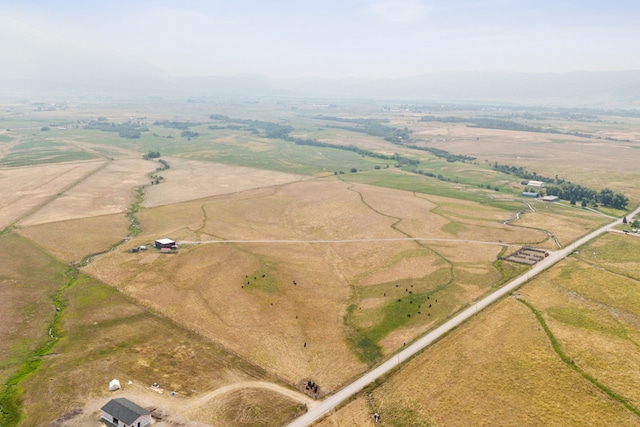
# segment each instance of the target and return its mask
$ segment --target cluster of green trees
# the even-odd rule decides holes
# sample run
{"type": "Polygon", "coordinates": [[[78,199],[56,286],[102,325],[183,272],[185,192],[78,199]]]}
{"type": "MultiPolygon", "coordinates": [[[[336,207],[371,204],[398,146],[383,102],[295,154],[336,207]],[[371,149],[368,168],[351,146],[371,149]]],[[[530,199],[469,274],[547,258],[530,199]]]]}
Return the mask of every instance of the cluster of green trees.
{"type": "Polygon", "coordinates": [[[474,128],[482,128],[504,130],[510,130],[531,132],[550,133],[558,134],[562,133],[556,129],[550,128],[542,128],[528,125],[509,120],[486,118],[476,118],[467,126],[474,128]]]}
{"type": "Polygon", "coordinates": [[[396,128],[381,124],[389,120],[367,119],[347,119],[328,116],[317,116],[321,119],[356,124],[361,126],[359,127],[335,126],[335,128],[364,133],[368,135],[381,137],[385,139],[386,141],[412,149],[422,151],[426,151],[431,153],[450,162],[458,161],[462,162],[475,160],[475,157],[460,155],[456,155],[441,149],[414,145],[410,137],[411,131],[405,127],[404,129],[396,128]]]}
{"type": "Polygon", "coordinates": [[[560,184],[564,182],[564,179],[562,179],[557,176],[554,178],[547,177],[538,175],[536,171],[529,171],[525,168],[521,166],[512,166],[495,162],[492,166],[494,170],[508,174],[512,174],[520,178],[530,180],[534,180],[541,181],[547,183],[553,183],[560,184]]]}
{"type": "Polygon", "coordinates": [[[289,140],[289,133],[295,129],[288,125],[284,125],[271,122],[247,119],[236,119],[223,115],[215,114],[210,116],[210,119],[227,123],[233,123],[246,125],[245,130],[249,131],[257,135],[263,136],[267,138],[276,139],[282,139],[289,140]]]}
{"type": "Polygon", "coordinates": [[[182,130],[186,130],[191,126],[195,126],[201,124],[199,123],[186,122],[174,121],[165,120],[163,121],[157,121],[153,123],[154,125],[158,126],[162,126],[166,128],[172,128],[182,130]]]}
{"type": "Polygon", "coordinates": [[[191,138],[194,137],[198,137],[200,133],[187,130],[185,130],[181,132],[181,137],[191,138]]]}
{"type": "Polygon", "coordinates": [[[569,182],[566,182],[559,185],[547,185],[545,194],[557,196],[561,199],[570,201],[574,206],[580,200],[583,207],[589,204],[596,206],[599,204],[618,209],[625,209],[629,202],[629,200],[623,193],[614,191],[610,189],[606,188],[599,191],[583,187],[569,182]]]}
{"type": "Polygon", "coordinates": [[[454,162],[458,161],[463,162],[476,160],[476,157],[469,156],[463,155],[459,155],[453,154],[445,150],[440,149],[431,147],[418,146],[413,144],[401,144],[406,147],[417,150],[430,152],[440,158],[444,158],[449,162],[454,162]]]}
{"type": "Polygon", "coordinates": [[[459,123],[468,123],[467,127],[478,128],[482,128],[504,130],[508,130],[534,132],[549,133],[563,133],[556,129],[550,128],[542,128],[528,125],[509,120],[490,118],[465,118],[450,116],[446,117],[428,116],[423,116],[419,121],[430,122],[459,123]]]}
{"type": "Polygon", "coordinates": [[[147,160],[161,157],[161,155],[159,151],[149,151],[147,154],[143,155],[143,159],[147,160]]]}
{"type": "Polygon", "coordinates": [[[134,139],[140,138],[142,132],[148,131],[148,128],[138,123],[131,121],[120,123],[121,124],[109,122],[103,118],[91,121],[85,125],[85,129],[89,129],[107,132],[117,132],[120,137],[134,139]]]}
{"type": "Polygon", "coordinates": [[[364,133],[371,136],[381,137],[386,141],[395,143],[400,140],[409,140],[412,132],[407,128],[401,129],[388,126],[383,124],[389,120],[355,118],[351,119],[334,117],[332,116],[318,116],[316,117],[325,120],[346,123],[351,123],[359,126],[330,126],[333,128],[341,129],[355,132],[364,133]]]}
{"type": "Polygon", "coordinates": [[[441,117],[435,116],[423,116],[420,120],[420,121],[425,122],[431,122],[454,123],[466,123],[470,122],[470,119],[452,116],[441,117]]]}
{"type": "Polygon", "coordinates": [[[396,153],[392,155],[388,155],[367,150],[358,147],[354,145],[341,145],[321,142],[313,139],[289,138],[292,141],[297,145],[304,145],[321,147],[330,148],[354,152],[360,155],[379,159],[396,161],[398,166],[411,165],[417,165],[421,162],[416,159],[411,159],[400,155],[396,153]]]}

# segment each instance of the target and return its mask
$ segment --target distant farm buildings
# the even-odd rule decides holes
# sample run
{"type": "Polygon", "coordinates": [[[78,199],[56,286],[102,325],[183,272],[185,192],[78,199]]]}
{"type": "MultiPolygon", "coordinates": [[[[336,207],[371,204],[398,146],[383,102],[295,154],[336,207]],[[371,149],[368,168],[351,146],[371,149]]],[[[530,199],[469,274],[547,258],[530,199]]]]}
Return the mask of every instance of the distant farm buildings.
{"type": "Polygon", "coordinates": [[[146,427],[151,425],[152,421],[150,412],[125,398],[117,398],[111,400],[101,408],[102,414],[100,421],[108,427],[146,427]]]}
{"type": "Polygon", "coordinates": [[[526,191],[522,193],[522,196],[527,197],[538,198],[539,196],[539,194],[534,192],[528,192],[526,191]]]}
{"type": "Polygon", "coordinates": [[[538,188],[544,188],[545,186],[544,182],[540,181],[538,181],[530,180],[526,185],[527,187],[538,188]]]}
{"type": "Polygon", "coordinates": [[[554,202],[558,200],[559,200],[559,198],[558,196],[548,195],[543,197],[542,196],[541,200],[547,202],[554,202]]]}

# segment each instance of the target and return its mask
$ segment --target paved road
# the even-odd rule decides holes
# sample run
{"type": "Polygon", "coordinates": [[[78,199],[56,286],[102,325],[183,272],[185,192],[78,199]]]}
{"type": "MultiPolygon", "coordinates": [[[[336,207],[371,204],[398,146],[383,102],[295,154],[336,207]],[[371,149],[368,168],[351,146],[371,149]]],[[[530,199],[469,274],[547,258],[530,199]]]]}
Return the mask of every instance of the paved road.
{"type": "MultiPolygon", "coordinates": [[[[445,334],[488,306],[495,302],[538,274],[547,269],[570,254],[578,247],[588,242],[598,236],[608,231],[611,227],[622,223],[622,218],[598,229],[579,239],[568,247],[551,253],[548,257],[534,266],[526,273],[510,282],[495,292],[480,300],[425,335],[383,363],[344,388],[324,400],[304,414],[290,423],[288,427],[302,427],[307,426],[319,419],[346,400],[357,393],[376,379],[386,374],[403,362],[428,346],[445,334]]],[[[631,218],[640,212],[640,207],[626,217],[631,218]]]]}

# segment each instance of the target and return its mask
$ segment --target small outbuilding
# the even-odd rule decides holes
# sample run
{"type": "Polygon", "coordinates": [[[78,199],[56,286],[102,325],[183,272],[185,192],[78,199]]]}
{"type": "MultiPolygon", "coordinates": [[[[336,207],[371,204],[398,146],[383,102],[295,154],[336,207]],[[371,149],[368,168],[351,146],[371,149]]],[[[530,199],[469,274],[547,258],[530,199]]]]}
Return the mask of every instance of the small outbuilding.
{"type": "Polygon", "coordinates": [[[543,197],[540,199],[546,202],[554,202],[558,200],[559,198],[558,196],[548,195],[543,197]]]}
{"type": "Polygon", "coordinates": [[[165,248],[172,249],[176,248],[177,246],[175,241],[168,238],[163,238],[155,241],[155,246],[158,250],[159,249],[165,248]]]}
{"type": "Polygon", "coordinates": [[[117,379],[113,379],[109,384],[109,390],[111,391],[115,391],[120,389],[121,387],[120,383],[117,379]]]}
{"type": "Polygon", "coordinates": [[[544,188],[545,186],[545,185],[543,181],[539,181],[531,180],[529,182],[528,180],[527,186],[535,188],[544,188]]]}
{"type": "Polygon", "coordinates": [[[539,196],[539,194],[534,192],[526,192],[526,191],[522,193],[522,196],[527,197],[538,198],[539,196]]]}
{"type": "Polygon", "coordinates": [[[152,421],[150,412],[125,398],[119,398],[111,400],[101,408],[102,414],[100,421],[108,427],[146,427],[151,425],[152,421]]]}

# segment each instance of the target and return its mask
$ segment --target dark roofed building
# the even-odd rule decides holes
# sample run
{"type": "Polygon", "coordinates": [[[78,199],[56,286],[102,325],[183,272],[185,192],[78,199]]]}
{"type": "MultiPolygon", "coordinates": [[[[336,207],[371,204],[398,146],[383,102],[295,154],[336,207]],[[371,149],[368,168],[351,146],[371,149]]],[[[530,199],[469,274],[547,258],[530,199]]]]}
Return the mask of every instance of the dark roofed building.
{"type": "Polygon", "coordinates": [[[155,247],[158,249],[166,248],[173,249],[177,246],[175,241],[167,238],[163,238],[155,241],[155,247]]]}
{"type": "Polygon", "coordinates": [[[102,412],[101,421],[109,427],[146,427],[151,425],[152,420],[150,414],[150,412],[125,398],[117,398],[111,400],[101,408],[102,412]]]}

